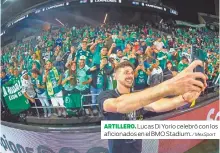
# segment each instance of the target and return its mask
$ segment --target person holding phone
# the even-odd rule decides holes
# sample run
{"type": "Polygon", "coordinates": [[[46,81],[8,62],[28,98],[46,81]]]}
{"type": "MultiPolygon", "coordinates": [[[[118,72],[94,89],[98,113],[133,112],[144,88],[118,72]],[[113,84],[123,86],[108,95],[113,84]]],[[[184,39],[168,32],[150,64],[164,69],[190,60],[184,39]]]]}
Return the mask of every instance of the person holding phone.
{"type": "MultiPolygon", "coordinates": [[[[188,67],[172,79],[166,81],[158,85],[138,92],[132,93],[131,87],[133,86],[134,76],[134,67],[130,62],[126,61],[125,62],[119,63],[115,69],[115,77],[117,81],[117,86],[115,90],[109,90],[101,92],[98,97],[98,101],[101,110],[104,116],[104,120],[136,120],[141,114],[140,110],[144,108],[146,110],[156,112],[165,112],[171,110],[189,103],[198,98],[201,92],[204,91],[207,86],[206,82],[207,78],[203,73],[193,71],[198,65],[202,66],[202,61],[195,61],[188,67]],[[175,97],[172,98],[164,98],[171,95],[175,97]],[[195,79],[202,79],[203,83],[197,80],[195,79]]],[[[111,139],[113,140],[108,140],[109,150],[110,153],[142,153],[142,140],[127,140],[111,139]]]]}
{"type": "Polygon", "coordinates": [[[139,64],[135,70],[134,75],[135,79],[134,90],[141,90],[147,87],[148,86],[147,81],[148,76],[143,63],[142,62],[140,63],[139,64]]]}

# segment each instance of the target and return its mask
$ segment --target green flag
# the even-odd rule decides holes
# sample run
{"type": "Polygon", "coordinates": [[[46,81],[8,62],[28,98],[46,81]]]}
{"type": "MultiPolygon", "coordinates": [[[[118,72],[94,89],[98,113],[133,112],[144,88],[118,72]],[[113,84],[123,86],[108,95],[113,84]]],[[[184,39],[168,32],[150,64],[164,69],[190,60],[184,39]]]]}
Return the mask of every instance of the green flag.
{"type": "Polygon", "coordinates": [[[29,102],[24,96],[22,92],[22,88],[21,81],[16,79],[15,79],[9,84],[3,85],[2,88],[2,94],[6,104],[8,108],[12,114],[19,114],[21,112],[26,110],[30,108],[30,104],[29,102]]]}

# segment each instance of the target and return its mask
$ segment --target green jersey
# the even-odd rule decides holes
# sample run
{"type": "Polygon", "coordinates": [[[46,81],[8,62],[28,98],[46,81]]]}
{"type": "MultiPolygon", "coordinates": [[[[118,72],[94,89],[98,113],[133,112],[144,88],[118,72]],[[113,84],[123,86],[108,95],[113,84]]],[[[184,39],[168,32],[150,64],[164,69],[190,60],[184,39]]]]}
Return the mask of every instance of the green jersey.
{"type": "Polygon", "coordinates": [[[188,68],[188,64],[181,63],[183,62],[181,60],[178,65],[178,72],[179,72],[183,71],[187,66],[188,68]]]}
{"type": "Polygon", "coordinates": [[[104,81],[104,79],[103,72],[104,74],[103,70],[100,70],[97,76],[97,88],[99,89],[103,89],[104,81]]]}
{"type": "Polygon", "coordinates": [[[122,47],[124,44],[123,40],[119,38],[118,37],[115,41],[117,47],[122,47]]]}
{"type": "Polygon", "coordinates": [[[54,44],[55,43],[51,40],[48,40],[47,43],[47,47],[52,47],[54,44]]]}
{"type": "MultiPolygon", "coordinates": [[[[75,88],[76,82],[76,74],[72,74],[71,78],[72,77],[73,77],[73,81],[72,85],[70,81],[66,81],[66,82],[63,86],[63,88],[67,91],[71,91],[75,88]]],[[[69,74],[69,70],[66,70],[64,74],[63,80],[66,80],[70,75],[69,74]]]]}
{"type": "Polygon", "coordinates": [[[136,38],[137,36],[136,32],[131,32],[130,37],[132,38],[136,38]]]}
{"type": "Polygon", "coordinates": [[[180,62],[182,57],[182,50],[180,48],[177,52],[177,61],[180,62]]]}
{"type": "Polygon", "coordinates": [[[146,87],[147,83],[147,80],[148,76],[147,75],[144,71],[140,70],[139,69],[137,77],[135,79],[135,86],[142,86],[146,87]]]}
{"type": "Polygon", "coordinates": [[[208,63],[208,79],[212,79],[212,76],[214,72],[214,68],[211,62],[209,65],[208,63]]]}
{"type": "Polygon", "coordinates": [[[161,51],[157,53],[157,59],[159,60],[160,66],[163,70],[164,69],[166,68],[167,57],[167,54],[161,51]]]}
{"type": "Polygon", "coordinates": [[[77,84],[75,88],[81,91],[85,90],[90,87],[89,86],[88,84],[84,85],[83,86],[83,82],[88,81],[91,77],[91,75],[87,75],[86,72],[89,68],[90,67],[86,66],[85,67],[80,69],[79,67],[77,70],[77,84]]]}
{"type": "Polygon", "coordinates": [[[153,32],[153,30],[151,29],[149,29],[149,35],[152,36],[153,32]]]}
{"type": "Polygon", "coordinates": [[[86,65],[90,65],[91,63],[90,64],[90,59],[92,59],[92,55],[93,56],[91,52],[87,50],[88,51],[85,51],[81,49],[82,50],[78,50],[76,53],[76,57],[77,63],[79,61],[80,57],[81,56],[85,56],[86,58],[86,65]]]}
{"type": "Polygon", "coordinates": [[[95,37],[95,32],[94,31],[90,31],[89,35],[91,39],[92,38],[95,37]]]}
{"type": "Polygon", "coordinates": [[[147,45],[148,46],[152,46],[153,45],[152,42],[153,42],[151,38],[147,38],[145,41],[147,45]]]}
{"type": "Polygon", "coordinates": [[[96,64],[100,64],[101,57],[100,53],[101,55],[101,51],[102,45],[98,44],[97,45],[93,54],[93,56],[92,65],[96,64]]]}
{"type": "Polygon", "coordinates": [[[40,85],[41,87],[44,83],[43,84],[43,79],[41,75],[40,75],[36,78],[32,78],[32,83],[34,86],[36,93],[41,94],[43,94],[46,90],[42,88],[39,88],[36,86],[40,85]]]}

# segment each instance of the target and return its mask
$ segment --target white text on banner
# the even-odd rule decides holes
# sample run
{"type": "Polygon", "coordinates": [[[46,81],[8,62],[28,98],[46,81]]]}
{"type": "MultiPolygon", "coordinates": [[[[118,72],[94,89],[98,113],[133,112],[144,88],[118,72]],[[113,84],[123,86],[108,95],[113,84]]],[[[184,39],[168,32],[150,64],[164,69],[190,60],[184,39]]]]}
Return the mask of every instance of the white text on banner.
{"type": "Polygon", "coordinates": [[[219,139],[220,137],[220,121],[169,121],[171,120],[163,121],[151,121],[145,120],[147,121],[102,121],[101,124],[101,139],[219,139]]]}

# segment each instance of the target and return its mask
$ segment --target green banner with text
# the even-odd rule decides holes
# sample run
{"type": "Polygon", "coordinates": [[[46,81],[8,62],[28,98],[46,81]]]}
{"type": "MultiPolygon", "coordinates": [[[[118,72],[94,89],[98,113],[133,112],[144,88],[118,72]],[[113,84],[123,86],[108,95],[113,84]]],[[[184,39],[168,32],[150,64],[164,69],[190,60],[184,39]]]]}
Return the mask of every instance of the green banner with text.
{"type": "Polygon", "coordinates": [[[8,83],[2,86],[2,94],[6,104],[8,108],[12,114],[17,114],[30,108],[30,104],[29,102],[24,96],[22,92],[22,88],[21,81],[19,80],[12,80],[14,81],[10,81],[10,83],[8,83]]]}

